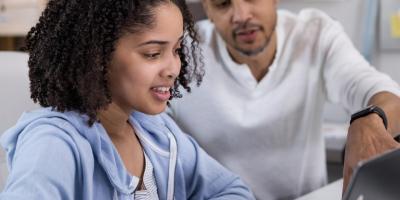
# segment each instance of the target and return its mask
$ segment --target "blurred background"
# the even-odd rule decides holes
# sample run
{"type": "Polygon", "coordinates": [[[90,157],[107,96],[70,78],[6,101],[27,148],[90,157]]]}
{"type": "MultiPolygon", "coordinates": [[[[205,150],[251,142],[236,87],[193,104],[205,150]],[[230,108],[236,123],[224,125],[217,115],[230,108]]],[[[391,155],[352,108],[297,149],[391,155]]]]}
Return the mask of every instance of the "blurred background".
{"type": "MultiPolygon", "coordinates": [[[[388,74],[396,81],[400,83],[400,0],[280,0],[279,8],[297,12],[304,8],[316,8],[324,11],[342,24],[346,32],[363,55],[379,70],[388,74]]],[[[2,120],[0,122],[0,134],[14,124],[23,111],[37,107],[30,100],[26,65],[27,57],[26,53],[8,54],[15,51],[20,52],[24,44],[24,38],[29,30],[37,21],[48,0],[0,0],[0,92],[1,96],[0,101],[0,112],[2,120]],[[17,64],[21,68],[16,70],[17,64]]],[[[337,105],[327,104],[325,108],[325,123],[324,128],[328,166],[329,182],[341,178],[342,154],[350,115],[344,109],[337,105]]],[[[200,0],[187,0],[196,20],[205,19],[200,0]]],[[[0,190],[7,175],[7,170],[3,150],[0,152],[0,190]]]]}

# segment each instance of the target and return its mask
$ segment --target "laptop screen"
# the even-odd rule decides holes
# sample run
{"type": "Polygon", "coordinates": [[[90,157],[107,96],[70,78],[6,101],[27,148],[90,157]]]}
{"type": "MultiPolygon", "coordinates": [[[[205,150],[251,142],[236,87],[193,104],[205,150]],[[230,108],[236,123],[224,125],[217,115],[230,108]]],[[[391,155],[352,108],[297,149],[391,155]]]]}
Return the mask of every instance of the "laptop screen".
{"type": "Polygon", "coordinates": [[[352,177],[348,188],[344,196],[343,200],[400,200],[400,149],[396,149],[383,154],[370,160],[363,162],[357,167],[352,177]]]}

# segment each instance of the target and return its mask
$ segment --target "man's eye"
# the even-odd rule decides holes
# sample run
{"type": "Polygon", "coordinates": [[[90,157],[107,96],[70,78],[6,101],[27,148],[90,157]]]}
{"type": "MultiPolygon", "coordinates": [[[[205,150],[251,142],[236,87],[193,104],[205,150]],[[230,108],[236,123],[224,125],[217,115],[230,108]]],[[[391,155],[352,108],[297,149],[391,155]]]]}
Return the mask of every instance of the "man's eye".
{"type": "Polygon", "coordinates": [[[230,5],[230,0],[215,0],[213,3],[215,7],[220,8],[224,8],[230,5]]]}

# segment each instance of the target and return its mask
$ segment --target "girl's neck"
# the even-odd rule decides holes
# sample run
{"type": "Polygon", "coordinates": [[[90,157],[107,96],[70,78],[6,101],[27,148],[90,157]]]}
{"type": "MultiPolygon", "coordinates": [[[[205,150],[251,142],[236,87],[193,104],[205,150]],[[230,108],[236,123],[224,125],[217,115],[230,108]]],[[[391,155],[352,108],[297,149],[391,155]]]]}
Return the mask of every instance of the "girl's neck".
{"type": "Polygon", "coordinates": [[[143,149],[134,129],[129,122],[129,117],[132,110],[126,109],[122,109],[122,107],[115,103],[111,103],[107,108],[103,110],[98,113],[99,119],[101,123],[106,130],[110,138],[122,160],[127,171],[132,175],[137,177],[141,179],[143,175],[144,169],[144,158],[143,149]]]}
{"type": "Polygon", "coordinates": [[[99,111],[99,112],[98,116],[101,123],[106,130],[108,134],[111,138],[122,138],[128,136],[132,133],[132,128],[128,120],[129,120],[130,112],[123,109],[115,103],[111,103],[106,109],[99,111]]]}

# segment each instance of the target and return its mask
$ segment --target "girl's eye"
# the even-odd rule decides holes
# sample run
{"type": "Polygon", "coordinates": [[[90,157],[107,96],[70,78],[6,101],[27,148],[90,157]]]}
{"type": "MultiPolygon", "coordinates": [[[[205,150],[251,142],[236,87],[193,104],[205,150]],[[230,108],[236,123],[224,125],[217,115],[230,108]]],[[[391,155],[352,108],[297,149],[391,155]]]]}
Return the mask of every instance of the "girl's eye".
{"type": "Polygon", "coordinates": [[[159,57],[160,57],[161,54],[159,53],[150,53],[148,54],[144,54],[144,56],[148,59],[155,59],[159,57]]]}

